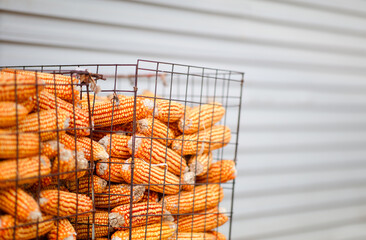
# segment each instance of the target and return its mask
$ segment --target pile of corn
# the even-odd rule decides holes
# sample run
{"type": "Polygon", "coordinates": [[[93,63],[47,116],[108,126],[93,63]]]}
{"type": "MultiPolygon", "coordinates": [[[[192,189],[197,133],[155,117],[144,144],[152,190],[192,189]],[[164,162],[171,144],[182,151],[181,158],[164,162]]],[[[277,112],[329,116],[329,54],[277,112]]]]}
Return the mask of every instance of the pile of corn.
{"type": "Polygon", "coordinates": [[[118,95],[112,98],[96,97],[91,105],[94,95],[80,98],[80,88],[76,85],[81,79],[68,76],[8,69],[3,69],[0,73],[0,208],[0,239],[31,239],[44,235],[49,239],[69,240],[74,239],[92,239],[92,222],[96,239],[107,239],[108,233],[113,240],[128,239],[131,225],[133,239],[196,239],[225,239],[225,235],[212,230],[228,221],[228,217],[222,209],[217,207],[225,195],[220,184],[235,179],[235,163],[231,160],[213,161],[212,151],[223,147],[229,143],[231,136],[229,127],[216,125],[226,112],[220,103],[211,103],[191,108],[180,103],[153,97],[149,91],[138,97],[118,95]],[[133,123],[136,116],[135,135],[133,123]]]}

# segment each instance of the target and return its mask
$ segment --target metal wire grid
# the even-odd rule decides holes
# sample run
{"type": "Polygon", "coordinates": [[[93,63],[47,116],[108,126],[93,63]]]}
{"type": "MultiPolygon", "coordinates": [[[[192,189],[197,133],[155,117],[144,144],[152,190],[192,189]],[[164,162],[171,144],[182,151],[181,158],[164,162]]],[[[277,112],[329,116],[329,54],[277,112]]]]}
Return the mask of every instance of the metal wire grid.
{"type": "MultiPolygon", "coordinates": [[[[93,133],[111,134],[116,133],[130,134],[132,139],[130,199],[133,199],[133,188],[139,185],[145,186],[148,194],[147,205],[150,199],[151,155],[149,166],[149,184],[133,184],[134,168],[135,142],[137,138],[160,139],[153,136],[154,127],[150,136],[136,136],[137,127],[136,108],[136,99],[140,90],[147,89],[153,92],[153,97],[147,97],[154,101],[154,111],[158,100],[169,100],[169,110],[173,101],[178,102],[187,107],[201,106],[216,101],[221,102],[226,110],[225,117],[218,123],[230,126],[232,137],[230,143],[225,147],[214,151],[214,160],[231,159],[237,162],[237,156],[242,93],[244,78],[244,73],[224,70],[163,62],[139,60],[135,64],[57,65],[31,66],[12,66],[11,68],[56,74],[61,74],[79,78],[83,76],[97,80],[102,89],[100,95],[109,95],[113,104],[111,122],[113,122],[114,109],[118,101],[114,96],[122,94],[134,97],[133,131],[114,131],[112,124],[110,130],[101,129],[96,125],[90,128],[90,139],[93,139],[93,133]]],[[[58,208],[57,213],[52,219],[36,221],[36,239],[44,238],[38,235],[38,223],[54,220],[58,229],[59,220],[66,218],[75,218],[74,229],[78,232],[78,216],[90,213],[91,217],[87,224],[88,228],[87,239],[95,239],[95,228],[100,226],[95,221],[95,210],[94,199],[96,195],[108,195],[108,213],[112,209],[110,205],[110,188],[112,184],[110,180],[111,168],[111,155],[108,161],[103,161],[109,164],[109,170],[108,193],[94,193],[93,178],[95,164],[93,158],[93,144],[91,140],[91,157],[88,168],[83,170],[77,170],[77,147],[75,141],[75,152],[76,164],[75,171],[49,174],[41,176],[41,168],[39,164],[38,173],[38,185],[35,196],[39,196],[42,178],[49,176],[57,178],[57,189],[59,194],[62,184],[59,175],[87,171],[90,176],[87,188],[92,190],[86,194],[93,200],[93,207],[91,211],[79,213],[77,207],[74,215],[60,216],[58,208]]],[[[231,240],[235,179],[229,182],[221,183],[221,175],[219,183],[225,191],[226,201],[219,203],[219,208],[223,203],[228,210],[224,213],[229,217],[229,223],[217,228],[218,231],[223,231],[227,237],[231,240]]],[[[71,85],[72,89],[80,87],[80,98],[86,95],[88,100],[89,126],[93,126],[92,119],[96,100],[96,96],[91,94],[89,81],[71,85]]],[[[179,217],[189,215],[193,217],[196,213],[180,213],[178,204],[178,214],[172,214],[179,225],[179,217]]],[[[19,157],[17,153],[16,159],[17,163],[17,176],[15,180],[16,191],[20,186],[18,176],[19,157]]],[[[17,125],[16,129],[17,149],[19,149],[19,138],[21,134],[18,130],[18,112],[16,112],[17,125]]],[[[60,131],[67,130],[56,126],[57,142],[59,142],[60,131]]],[[[14,221],[13,229],[33,223],[20,224],[14,221]]],[[[133,215],[132,208],[133,201],[130,201],[130,216],[137,217],[140,215],[133,215]]],[[[165,195],[165,187],[169,184],[163,184],[163,192],[160,196],[161,200],[165,195]]],[[[146,220],[146,228],[148,221],[148,217],[152,216],[147,209],[146,220]]],[[[194,183],[195,186],[212,184],[208,183],[194,183]]],[[[75,97],[73,94],[73,112],[75,112],[75,97]]],[[[71,129],[75,138],[77,128],[75,127],[71,129]]],[[[107,238],[111,239],[113,231],[109,231],[107,238]]],[[[127,229],[132,229],[132,218],[129,225],[127,229]]],[[[75,193],[79,194],[79,186],[77,185],[75,193]]],[[[167,170],[165,171],[163,183],[165,183],[167,170]]],[[[57,145],[57,156],[60,152],[59,145],[57,145]]],[[[204,214],[207,215],[207,201],[204,214]]],[[[15,220],[17,216],[17,208],[15,208],[15,220]]],[[[39,159],[41,162],[41,151],[39,151],[39,159]]],[[[181,163],[186,160],[182,155],[181,163]]],[[[12,239],[16,239],[15,230],[12,239]]],[[[42,131],[37,131],[39,138],[42,131]]],[[[78,181],[77,174],[75,174],[75,181],[78,181]]],[[[56,116],[58,115],[56,99],[56,116]]],[[[41,142],[39,142],[39,150],[41,150],[41,142]]],[[[58,169],[60,169],[60,161],[58,161],[58,169]]],[[[17,195],[14,203],[17,205],[17,195]]],[[[38,100],[38,87],[37,89],[37,104],[38,100]]],[[[54,91],[56,98],[58,92],[54,91]]],[[[160,223],[164,222],[162,217],[160,223]]],[[[207,143],[212,143],[210,139],[207,143]]],[[[166,140],[166,150],[168,145],[166,140]]],[[[154,117],[152,124],[154,126],[154,117]]]]}

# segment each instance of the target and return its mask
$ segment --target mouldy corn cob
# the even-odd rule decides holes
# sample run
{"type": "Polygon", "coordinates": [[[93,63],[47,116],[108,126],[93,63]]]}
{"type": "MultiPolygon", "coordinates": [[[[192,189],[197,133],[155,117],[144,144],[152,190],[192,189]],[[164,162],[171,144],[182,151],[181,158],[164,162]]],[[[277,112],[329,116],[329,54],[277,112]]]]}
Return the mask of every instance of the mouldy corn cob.
{"type": "Polygon", "coordinates": [[[208,129],[208,128],[221,120],[225,113],[225,108],[219,103],[215,102],[215,103],[204,104],[204,105],[194,107],[183,116],[180,118],[178,126],[180,130],[186,134],[196,133],[199,130],[208,129]]]}
{"type": "Polygon", "coordinates": [[[99,142],[104,148],[107,152],[109,154],[113,157],[123,158],[127,158],[131,156],[128,146],[128,142],[131,138],[132,137],[122,134],[108,134],[102,138],[99,142]]]}
{"type": "Polygon", "coordinates": [[[198,153],[198,155],[226,146],[230,142],[231,136],[231,132],[229,128],[221,125],[216,125],[218,126],[213,126],[208,129],[191,134],[186,134],[179,136],[173,141],[171,146],[173,150],[180,154],[185,155],[194,155],[198,153]]]}
{"type": "Polygon", "coordinates": [[[223,234],[219,232],[215,231],[209,231],[207,232],[215,236],[216,238],[216,240],[226,240],[226,236],[223,234]]]}
{"type": "Polygon", "coordinates": [[[45,190],[41,192],[39,201],[41,210],[45,213],[52,215],[57,216],[59,210],[59,216],[66,216],[76,214],[76,209],[78,210],[78,214],[80,213],[87,212],[92,210],[93,204],[92,200],[86,195],[67,192],[63,191],[53,190],[45,190]]]}
{"type": "Polygon", "coordinates": [[[20,74],[18,69],[15,75],[14,71],[16,70],[12,70],[12,72],[6,72],[5,69],[0,72],[0,101],[13,101],[13,102],[17,101],[18,103],[23,102],[27,100],[38,92],[40,92],[43,90],[45,82],[41,79],[36,77],[36,73],[26,76],[20,74]]]}
{"type": "Polygon", "coordinates": [[[122,176],[121,175],[121,168],[124,162],[124,160],[119,158],[111,158],[110,160],[100,161],[96,164],[96,174],[104,180],[114,182],[121,183],[125,182],[122,176]]]}
{"type": "Polygon", "coordinates": [[[117,125],[113,125],[111,131],[111,126],[107,127],[103,127],[96,129],[94,129],[93,134],[93,140],[98,141],[104,137],[105,136],[110,134],[114,134],[118,133],[122,135],[124,134],[130,136],[133,132],[133,127],[132,122],[127,123],[117,125]]]}
{"type": "Polygon", "coordinates": [[[48,239],[51,240],[76,240],[76,232],[74,228],[71,224],[68,219],[62,219],[57,222],[54,223],[54,226],[48,234],[48,239]]]}
{"type": "Polygon", "coordinates": [[[178,217],[179,221],[175,220],[178,226],[178,232],[202,232],[210,230],[218,227],[222,225],[227,222],[228,218],[225,214],[225,210],[223,209],[219,209],[216,207],[200,212],[196,215],[190,216],[192,215],[183,215],[178,217]]]}
{"type": "MultiPolygon", "coordinates": [[[[150,190],[162,193],[169,194],[175,194],[179,192],[179,185],[180,181],[178,177],[162,168],[158,166],[151,165],[149,168],[149,164],[143,160],[138,158],[134,158],[133,184],[150,184],[150,190]]],[[[131,166],[132,158],[126,160],[124,165],[121,170],[121,173],[125,181],[129,183],[131,182],[131,166]]]]}
{"type": "MultiPolygon", "coordinates": [[[[31,132],[36,133],[40,132],[41,140],[45,141],[57,138],[57,135],[61,136],[69,126],[69,120],[67,112],[61,109],[57,109],[57,115],[55,108],[50,110],[46,110],[30,114],[25,118],[21,121],[19,123],[18,127],[19,131],[26,132],[31,132]]],[[[14,126],[13,128],[15,131],[16,129],[14,126]]]]}
{"type": "Polygon", "coordinates": [[[40,176],[48,175],[51,171],[51,164],[49,159],[45,156],[35,156],[31,157],[17,159],[13,159],[1,161],[0,164],[1,173],[0,176],[0,188],[15,186],[16,184],[16,179],[18,179],[18,184],[27,184],[36,182],[40,176]]]}
{"type": "Polygon", "coordinates": [[[176,232],[172,237],[171,239],[188,240],[217,240],[215,235],[211,234],[213,233],[203,232],[176,232]]]}
{"type": "Polygon", "coordinates": [[[28,133],[19,133],[17,138],[17,133],[6,130],[0,130],[0,158],[23,158],[36,155],[40,152],[39,146],[39,141],[40,142],[38,134],[28,133]]]}
{"type": "Polygon", "coordinates": [[[139,201],[142,202],[147,202],[149,199],[149,203],[152,202],[158,202],[159,200],[159,195],[158,193],[151,190],[148,190],[148,186],[141,200],[139,201]]]}
{"type": "MultiPolygon", "coordinates": [[[[114,207],[124,204],[130,203],[131,186],[127,184],[119,184],[115,185],[111,185],[110,187],[107,186],[101,194],[96,194],[94,198],[95,200],[95,206],[99,208],[103,208],[114,207]]],[[[133,197],[132,202],[136,202],[140,201],[142,197],[145,190],[145,186],[133,186],[133,194],[132,192],[133,197]]]]}
{"type": "Polygon", "coordinates": [[[222,183],[235,179],[236,175],[235,161],[231,160],[222,160],[217,162],[216,162],[211,165],[208,171],[208,175],[204,175],[199,177],[197,177],[197,182],[200,183],[222,183]]]}
{"type": "Polygon", "coordinates": [[[41,154],[46,156],[51,159],[57,156],[58,152],[61,152],[62,149],[64,149],[64,145],[58,141],[56,140],[51,140],[43,142],[41,144],[42,149],[41,150],[41,154]]]}
{"type": "Polygon", "coordinates": [[[5,127],[10,127],[15,125],[22,120],[26,117],[28,113],[28,109],[22,105],[21,104],[17,104],[13,102],[0,102],[0,127],[4,128],[5,127]]]}
{"type": "Polygon", "coordinates": [[[137,125],[138,133],[143,134],[143,135],[148,137],[152,137],[157,141],[165,146],[169,146],[175,137],[174,133],[163,123],[158,120],[151,117],[147,118],[145,118],[137,121],[137,125]]]}
{"type": "MultiPolygon", "coordinates": [[[[132,239],[137,240],[141,239],[145,239],[146,235],[146,239],[153,240],[164,240],[168,239],[173,235],[176,230],[176,225],[172,222],[168,221],[164,221],[161,225],[161,223],[157,223],[145,226],[136,227],[131,229],[132,233],[132,239]]],[[[120,230],[115,232],[112,236],[111,240],[120,240],[129,239],[129,229],[125,229],[127,230],[120,230]]]]}
{"type": "Polygon", "coordinates": [[[52,171],[50,171],[54,174],[59,174],[60,179],[75,179],[75,174],[77,174],[78,178],[83,177],[86,173],[86,171],[76,171],[79,170],[84,170],[88,168],[88,163],[84,156],[82,152],[77,152],[76,156],[75,154],[76,153],[72,151],[67,149],[61,149],[59,157],[56,157],[52,164],[52,171]]]}
{"type": "Polygon", "coordinates": [[[217,184],[211,184],[209,185],[201,185],[195,187],[194,191],[183,191],[178,194],[172,195],[166,195],[161,201],[163,206],[169,211],[173,214],[179,214],[197,212],[217,206],[222,200],[224,196],[223,188],[217,184]],[[177,211],[179,206],[179,212],[177,211]]]}
{"type": "Polygon", "coordinates": [[[197,176],[201,176],[206,174],[211,164],[213,159],[212,154],[211,152],[207,153],[204,153],[200,155],[192,155],[188,162],[188,165],[191,171],[197,176]]]}
{"type": "Polygon", "coordinates": [[[91,176],[85,176],[81,178],[77,179],[77,181],[71,180],[66,182],[66,187],[72,192],[77,192],[77,189],[79,193],[92,193],[92,187],[93,185],[94,193],[99,193],[103,192],[107,185],[107,182],[103,179],[95,175],[92,176],[93,179],[93,183],[92,184],[91,177],[91,176]]]}
{"type": "Polygon", "coordinates": [[[24,222],[14,221],[14,217],[10,215],[2,215],[0,218],[0,240],[13,240],[14,234],[14,226],[18,226],[15,229],[15,240],[27,240],[36,238],[37,236],[41,236],[47,234],[53,227],[55,223],[51,220],[51,216],[45,216],[41,218],[38,224],[34,221],[30,221],[24,222]]]}
{"type": "Polygon", "coordinates": [[[0,190],[0,209],[9,214],[17,218],[17,220],[24,221],[32,220],[36,220],[42,216],[38,205],[36,201],[30,195],[20,188],[8,188],[0,190]]]}

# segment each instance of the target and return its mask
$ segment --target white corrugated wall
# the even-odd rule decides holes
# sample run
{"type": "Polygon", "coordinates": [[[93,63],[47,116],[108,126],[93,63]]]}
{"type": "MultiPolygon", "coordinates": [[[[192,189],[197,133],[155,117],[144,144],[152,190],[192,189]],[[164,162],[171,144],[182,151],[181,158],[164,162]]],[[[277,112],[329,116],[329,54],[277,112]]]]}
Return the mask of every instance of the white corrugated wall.
{"type": "Polygon", "coordinates": [[[246,72],[238,165],[239,175],[236,186],[236,197],[234,206],[233,239],[254,240],[351,240],[366,239],[366,23],[366,2],[361,0],[284,0],[250,1],[232,0],[138,1],[34,0],[0,0],[0,65],[96,63],[135,63],[137,58],[142,58],[232,69],[246,72]]]}

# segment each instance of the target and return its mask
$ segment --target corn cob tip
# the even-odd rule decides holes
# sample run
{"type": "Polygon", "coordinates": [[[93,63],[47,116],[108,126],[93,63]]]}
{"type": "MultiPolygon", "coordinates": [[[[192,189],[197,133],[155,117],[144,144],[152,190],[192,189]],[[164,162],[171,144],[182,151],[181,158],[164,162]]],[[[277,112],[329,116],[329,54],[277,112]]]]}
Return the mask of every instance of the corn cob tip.
{"type": "Polygon", "coordinates": [[[109,213],[109,218],[110,226],[114,228],[118,228],[123,227],[124,223],[125,223],[124,216],[120,214],[117,212],[111,212],[113,213],[109,213]]]}
{"type": "Polygon", "coordinates": [[[88,167],[88,161],[85,157],[84,152],[80,151],[82,152],[77,152],[77,162],[79,171],[81,169],[87,169],[88,167]]]}
{"type": "Polygon", "coordinates": [[[101,174],[99,175],[104,175],[106,170],[108,169],[108,164],[104,162],[99,164],[98,165],[97,173],[101,174]]]}
{"type": "Polygon", "coordinates": [[[103,189],[105,189],[107,185],[107,181],[101,178],[98,178],[98,183],[97,184],[103,189]]]}
{"type": "Polygon", "coordinates": [[[164,215],[163,220],[171,222],[174,222],[174,218],[171,213],[167,210],[164,210],[164,215]]]}
{"type": "Polygon", "coordinates": [[[179,120],[179,124],[178,122],[180,129],[181,129],[185,131],[186,131],[192,127],[192,119],[189,118],[185,119],[184,120],[184,116],[179,120]]]}
{"type": "Polygon", "coordinates": [[[66,117],[64,122],[63,129],[67,129],[70,125],[70,118],[68,117],[66,117]]]}
{"type": "MultiPolygon", "coordinates": [[[[142,138],[136,138],[135,136],[135,154],[138,150],[138,149],[142,142],[142,138]]],[[[133,142],[133,138],[131,137],[128,141],[128,147],[132,152],[133,142]]]]}
{"type": "Polygon", "coordinates": [[[184,184],[193,184],[195,181],[195,176],[194,172],[186,172],[185,174],[184,172],[183,178],[184,184]]]}
{"type": "Polygon", "coordinates": [[[109,156],[109,155],[105,150],[103,151],[98,151],[95,157],[98,159],[103,160],[108,160],[109,156]]]}
{"type": "Polygon", "coordinates": [[[42,213],[38,210],[30,212],[28,219],[29,217],[29,220],[34,220],[41,219],[42,215],[42,213]]]}
{"type": "Polygon", "coordinates": [[[156,100],[154,105],[154,100],[150,99],[144,99],[143,102],[144,106],[150,111],[148,112],[154,111],[154,114],[153,112],[154,117],[157,117],[158,115],[159,114],[157,104],[156,100]]]}
{"type": "Polygon", "coordinates": [[[143,197],[145,190],[145,186],[137,185],[138,186],[133,186],[133,197],[134,201],[136,199],[141,199],[143,197]]]}
{"type": "Polygon", "coordinates": [[[105,136],[98,141],[98,143],[102,145],[106,150],[107,148],[110,143],[110,135],[107,135],[105,136]]]}
{"type": "Polygon", "coordinates": [[[141,132],[145,132],[148,128],[148,121],[146,119],[142,119],[137,121],[138,127],[139,128],[141,132]]]}

